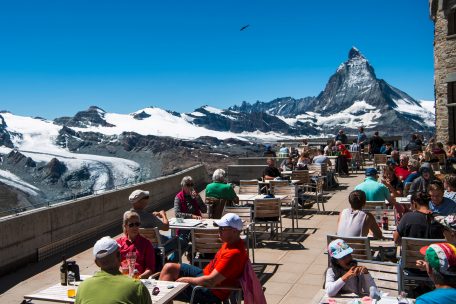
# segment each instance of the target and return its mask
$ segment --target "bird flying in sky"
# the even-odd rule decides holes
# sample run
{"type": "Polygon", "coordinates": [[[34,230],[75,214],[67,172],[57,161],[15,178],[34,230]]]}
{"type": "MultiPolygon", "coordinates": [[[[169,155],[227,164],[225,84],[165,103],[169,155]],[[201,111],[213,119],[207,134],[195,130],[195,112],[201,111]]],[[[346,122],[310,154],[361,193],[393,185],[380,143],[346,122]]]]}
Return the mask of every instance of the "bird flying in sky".
{"type": "Polygon", "coordinates": [[[249,24],[246,25],[242,27],[241,27],[240,31],[242,31],[249,27],[249,24]]]}

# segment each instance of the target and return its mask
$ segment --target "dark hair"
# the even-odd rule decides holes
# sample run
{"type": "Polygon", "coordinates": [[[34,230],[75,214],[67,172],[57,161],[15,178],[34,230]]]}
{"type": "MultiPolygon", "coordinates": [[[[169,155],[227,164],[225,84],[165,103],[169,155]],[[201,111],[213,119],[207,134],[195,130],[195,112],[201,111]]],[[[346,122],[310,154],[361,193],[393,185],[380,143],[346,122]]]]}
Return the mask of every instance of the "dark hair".
{"type": "Polygon", "coordinates": [[[432,180],[429,185],[428,190],[429,191],[444,191],[444,187],[443,183],[439,180],[432,180]]]}
{"type": "Polygon", "coordinates": [[[377,136],[380,134],[378,133],[380,132],[376,131],[375,130],[374,135],[378,135],[377,136]]]}
{"type": "Polygon", "coordinates": [[[456,189],[456,175],[454,174],[447,174],[444,178],[444,180],[451,188],[456,189]]]}
{"type": "Polygon", "coordinates": [[[456,266],[450,266],[448,270],[453,273],[455,274],[453,275],[447,275],[440,272],[440,271],[433,268],[432,269],[433,274],[432,275],[434,284],[441,285],[449,285],[453,287],[453,288],[456,287],[456,266]]]}
{"type": "Polygon", "coordinates": [[[411,198],[411,202],[414,203],[418,204],[420,206],[429,206],[430,197],[425,193],[417,192],[418,193],[414,193],[411,198]]]}
{"type": "Polygon", "coordinates": [[[360,210],[365,205],[366,201],[366,194],[361,190],[353,190],[349,195],[349,202],[353,210],[360,210]]]}

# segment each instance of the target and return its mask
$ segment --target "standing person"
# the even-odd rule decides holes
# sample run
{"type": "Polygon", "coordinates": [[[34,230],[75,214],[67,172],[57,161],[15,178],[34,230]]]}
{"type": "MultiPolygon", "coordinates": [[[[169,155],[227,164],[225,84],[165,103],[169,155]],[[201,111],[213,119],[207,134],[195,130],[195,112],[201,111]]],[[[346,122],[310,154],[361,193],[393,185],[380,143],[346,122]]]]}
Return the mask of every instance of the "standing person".
{"type": "Polygon", "coordinates": [[[344,143],[344,145],[348,143],[348,139],[347,136],[341,128],[335,138],[336,143],[338,141],[340,141],[343,145],[344,143]]]}
{"type": "Polygon", "coordinates": [[[439,215],[446,216],[453,213],[456,213],[456,202],[455,202],[448,198],[444,197],[444,188],[442,182],[438,180],[433,180],[430,184],[428,189],[430,198],[429,204],[429,208],[433,213],[437,213],[439,215]]]}
{"type": "Polygon", "coordinates": [[[444,197],[448,198],[456,202],[456,175],[454,174],[446,174],[444,178],[444,184],[445,190],[444,197]]]}
{"type": "Polygon", "coordinates": [[[139,215],[133,211],[125,211],[123,218],[123,226],[124,236],[117,239],[117,241],[121,255],[121,264],[127,264],[127,253],[136,253],[135,269],[138,273],[139,278],[146,279],[155,272],[155,251],[150,241],[139,234],[139,228],[141,224],[139,215]]]}
{"type": "Polygon", "coordinates": [[[107,235],[96,242],[93,249],[93,254],[95,259],[95,263],[101,270],[95,273],[94,276],[84,280],[78,287],[75,302],[77,304],[108,303],[141,304],[151,304],[152,302],[150,294],[148,290],[141,281],[132,279],[122,274],[119,270],[121,263],[121,256],[117,242],[107,235]]]}
{"type": "Polygon", "coordinates": [[[349,170],[348,165],[351,161],[351,153],[346,149],[345,145],[342,144],[338,146],[338,147],[340,154],[336,161],[336,170],[340,175],[344,175],[348,176],[349,174],[349,170]]]}
{"type": "Polygon", "coordinates": [[[372,232],[375,239],[380,239],[383,237],[380,229],[374,216],[369,212],[361,210],[366,206],[366,196],[364,192],[360,190],[353,190],[349,196],[349,201],[351,208],[344,209],[339,215],[338,220],[338,224],[337,235],[344,237],[358,237],[367,236],[370,230],[372,232]]]}
{"type": "Polygon", "coordinates": [[[370,140],[368,145],[369,153],[372,155],[376,154],[380,154],[380,150],[384,142],[383,138],[380,137],[378,131],[376,131],[375,130],[374,135],[370,140]]]}
{"type": "Polygon", "coordinates": [[[422,151],[422,143],[419,143],[417,134],[412,134],[411,140],[410,141],[404,148],[405,151],[410,151],[413,153],[411,154],[416,154],[422,151]]]}
{"type": "Polygon", "coordinates": [[[270,145],[266,145],[265,148],[265,150],[263,154],[263,157],[276,157],[276,155],[275,151],[272,150],[272,146],[270,145]]]}
{"type": "Polygon", "coordinates": [[[420,265],[424,265],[429,276],[433,282],[436,288],[432,291],[422,295],[416,299],[416,304],[439,304],[454,303],[456,298],[456,248],[453,244],[447,243],[435,243],[420,249],[420,253],[425,256],[425,261],[416,261],[420,265]]]}
{"type": "Polygon", "coordinates": [[[289,155],[289,150],[285,145],[283,142],[281,145],[281,148],[279,150],[279,157],[288,157],[289,155]]]}
{"type": "Polygon", "coordinates": [[[228,298],[231,290],[222,290],[210,289],[211,287],[224,286],[237,286],[243,273],[248,257],[244,242],[240,237],[240,233],[243,229],[243,225],[242,221],[238,215],[232,213],[228,213],[219,220],[214,220],[214,225],[219,227],[220,238],[223,242],[222,246],[216,254],[214,259],[203,269],[192,265],[186,264],[167,263],[160,274],[160,280],[165,281],[173,281],[189,283],[190,285],[185,291],[175,298],[181,301],[189,301],[194,287],[198,285],[206,287],[197,291],[194,300],[197,303],[218,303],[228,298]]]}
{"type": "Polygon", "coordinates": [[[398,225],[397,230],[393,233],[393,237],[396,243],[399,244],[402,237],[433,239],[443,239],[443,227],[433,220],[432,213],[429,209],[429,197],[428,195],[421,193],[412,194],[411,201],[413,212],[409,212],[405,213],[398,225]]]}
{"type": "Polygon", "coordinates": [[[393,151],[392,144],[387,142],[383,145],[382,146],[380,149],[380,154],[382,154],[391,155],[393,151]]]}
{"type": "Polygon", "coordinates": [[[357,142],[357,143],[361,148],[361,150],[365,148],[364,147],[367,143],[368,139],[366,134],[364,133],[364,129],[361,125],[358,129],[357,142]]]}
{"type": "Polygon", "coordinates": [[[279,169],[275,167],[275,160],[272,158],[268,158],[267,161],[267,167],[265,168],[263,172],[263,176],[265,180],[272,180],[278,177],[281,177],[281,174],[279,169]]]}
{"type": "Polygon", "coordinates": [[[371,295],[375,295],[377,294],[375,281],[374,280],[369,273],[366,267],[362,266],[357,266],[357,262],[353,258],[351,254],[354,250],[346,244],[342,239],[337,239],[328,244],[328,254],[330,258],[330,265],[325,274],[325,289],[328,296],[332,297],[342,293],[354,293],[360,296],[367,293],[371,293],[371,287],[375,287],[371,295]]]}

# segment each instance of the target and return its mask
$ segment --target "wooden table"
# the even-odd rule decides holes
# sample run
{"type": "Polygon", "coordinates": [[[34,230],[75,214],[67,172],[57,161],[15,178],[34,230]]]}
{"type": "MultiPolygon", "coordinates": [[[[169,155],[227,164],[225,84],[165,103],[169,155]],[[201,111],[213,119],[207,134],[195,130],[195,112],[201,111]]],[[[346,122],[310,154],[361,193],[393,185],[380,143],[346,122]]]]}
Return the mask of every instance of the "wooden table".
{"type": "MultiPolygon", "coordinates": [[[[320,289],[311,301],[310,303],[314,304],[318,304],[329,303],[328,300],[333,298],[337,304],[351,304],[356,299],[360,300],[361,299],[358,295],[354,294],[346,294],[338,295],[334,297],[328,297],[324,289],[320,289]]],[[[381,304],[396,304],[399,302],[397,297],[385,296],[378,301],[372,301],[372,303],[381,304]]],[[[405,303],[411,304],[415,303],[415,299],[407,298],[405,303]]]]}
{"type": "MultiPolygon", "coordinates": [[[[187,283],[175,282],[160,281],[154,280],[141,280],[147,288],[151,296],[153,304],[162,304],[169,303],[189,285],[187,283]],[[153,287],[157,287],[161,290],[158,295],[152,295],[153,287]],[[174,288],[167,288],[172,285],[174,288]],[[153,282],[157,283],[155,286],[153,282]]],[[[24,295],[24,300],[37,300],[50,302],[65,303],[74,303],[76,299],[67,297],[67,286],[63,286],[59,283],[49,287],[41,290],[31,294],[24,295]]],[[[81,275],[81,279],[86,279],[92,276],[88,275],[81,275]]],[[[80,281],[75,284],[78,286],[79,286],[80,281]]]]}

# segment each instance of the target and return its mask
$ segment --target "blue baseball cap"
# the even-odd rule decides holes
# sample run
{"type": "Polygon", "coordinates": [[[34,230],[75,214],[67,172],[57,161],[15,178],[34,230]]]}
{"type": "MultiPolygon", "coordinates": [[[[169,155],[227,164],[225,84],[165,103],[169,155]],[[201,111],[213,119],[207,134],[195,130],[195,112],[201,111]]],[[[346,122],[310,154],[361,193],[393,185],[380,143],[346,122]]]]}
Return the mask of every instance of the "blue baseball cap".
{"type": "Polygon", "coordinates": [[[365,170],[365,175],[368,176],[374,176],[378,174],[378,171],[374,168],[369,168],[365,170]]]}
{"type": "Polygon", "coordinates": [[[328,252],[329,256],[336,259],[340,259],[344,257],[353,252],[353,249],[346,244],[342,239],[337,239],[333,241],[328,245],[328,252]]]}

